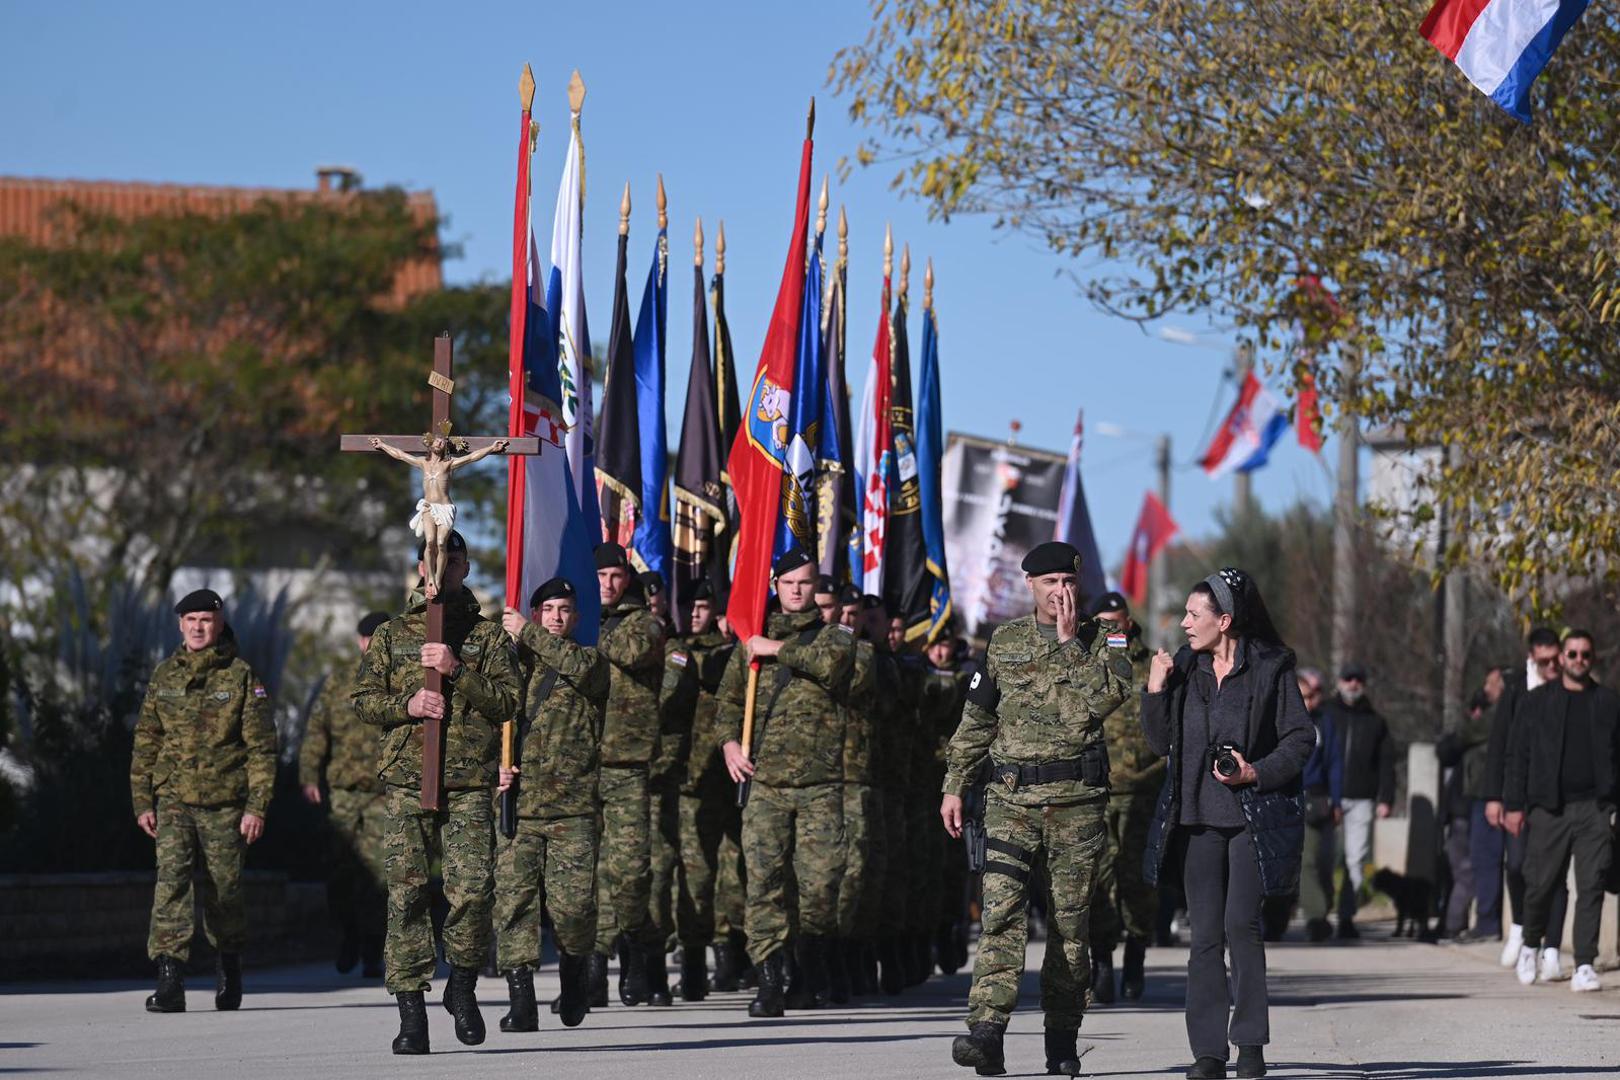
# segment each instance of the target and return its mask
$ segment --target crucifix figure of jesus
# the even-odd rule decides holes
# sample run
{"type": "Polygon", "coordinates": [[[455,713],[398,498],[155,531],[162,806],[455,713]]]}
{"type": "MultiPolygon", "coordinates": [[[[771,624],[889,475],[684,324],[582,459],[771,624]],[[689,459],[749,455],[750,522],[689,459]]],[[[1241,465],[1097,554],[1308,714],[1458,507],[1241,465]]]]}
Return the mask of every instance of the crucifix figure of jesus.
{"type": "MultiPolygon", "coordinates": [[[[425,644],[444,643],[444,598],[438,595],[440,576],[448,555],[447,548],[454,521],[454,507],[449,498],[449,477],[454,470],[490,455],[539,455],[540,439],[533,437],[450,437],[450,406],[454,388],[451,340],[447,332],[435,338],[434,365],[428,381],[432,391],[432,422],[427,436],[343,435],[339,445],[344,452],[382,452],[423,471],[423,492],[410,526],[425,542],[427,608],[425,644]]],[[[443,809],[442,784],[444,732],[443,718],[424,718],[421,807],[432,810],[443,809]]],[[[448,698],[449,692],[438,669],[426,666],[423,687],[448,698]]],[[[447,704],[443,715],[450,715],[447,704]]]]}

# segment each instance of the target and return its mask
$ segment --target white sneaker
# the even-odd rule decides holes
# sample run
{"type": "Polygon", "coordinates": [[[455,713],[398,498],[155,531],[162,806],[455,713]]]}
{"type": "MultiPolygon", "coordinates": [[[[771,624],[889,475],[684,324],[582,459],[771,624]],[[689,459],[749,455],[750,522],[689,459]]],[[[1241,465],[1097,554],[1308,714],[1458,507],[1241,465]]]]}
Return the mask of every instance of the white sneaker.
{"type": "Polygon", "coordinates": [[[1576,992],[1585,992],[1602,990],[1602,984],[1592,965],[1584,964],[1577,967],[1571,981],[1571,991],[1576,992]]]}
{"type": "Polygon", "coordinates": [[[1539,977],[1541,981],[1546,982],[1560,981],[1564,978],[1558,948],[1549,947],[1542,950],[1539,965],[1539,977]]]}
{"type": "Polygon", "coordinates": [[[1518,956],[1515,967],[1517,979],[1523,985],[1529,986],[1535,982],[1537,977],[1537,951],[1528,947],[1521,947],[1518,956]]]}
{"type": "Polygon", "coordinates": [[[1517,963],[1520,950],[1523,944],[1523,928],[1521,924],[1512,924],[1500,957],[1500,965],[1505,968],[1513,968],[1517,963]]]}

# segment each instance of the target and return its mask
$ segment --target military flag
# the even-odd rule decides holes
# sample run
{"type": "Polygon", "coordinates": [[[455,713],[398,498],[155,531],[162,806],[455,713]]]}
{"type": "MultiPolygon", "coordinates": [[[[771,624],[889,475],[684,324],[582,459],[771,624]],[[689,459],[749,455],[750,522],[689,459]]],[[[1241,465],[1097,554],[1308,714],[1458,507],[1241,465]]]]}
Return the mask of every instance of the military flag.
{"type": "Polygon", "coordinates": [[[1053,539],[1068,543],[1081,554],[1079,582],[1082,603],[1088,605],[1108,590],[1082,480],[1080,466],[1083,443],[1083,411],[1077,417],[1061,489],[1056,526],[1053,539]]]}
{"type": "Polygon", "coordinates": [[[822,248],[828,195],[825,178],[819,203],[815,237],[804,282],[794,380],[787,416],[785,465],[782,494],[782,513],[773,552],[778,555],[796,545],[814,556],[817,550],[816,485],[815,478],[826,391],[821,320],[823,283],[822,248]]]}
{"type": "Polygon", "coordinates": [[[926,564],[927,555],[923,533],[907,323],[908,309],[909,246],[902,253],[900,284],[893,313],[891,336],[891,433],[893,450],[890,461],[888,522],[884,559],[883,594],[891,610],[902,618],[907,641],[919,639],[928,630],[930,579],[926,564]]]}
{"type": "MultiPolygon", "coordinates": [[[[716,243],[716,271],[711,284],[714,325],[713,347],[714,353],[716,405],[723,451],[727,455],[735,442],[741,420],[736,370],[730,332],[724,306],[724,284],[726,243],[724,225],[722,220],[718,225],[716,243]]],[[[729,541],[716,546],[714,580],[717,586],[730,581],[731,564],[740,521],[728,461],[722,457],[722,474],[729,541]]]]}
{"type": "Polygon", "coordinates": [[[581,248],[584,204],[583,150],[580,132],[580,118],[585,90],[577,70],[569,84],[571,123],[567,155],[556,199],[550,252],[551,268],[546,291],[546,306],[556,324],[558,366],[569,463],[577,500],[587,521],[596,522],[600,517],[594,480],[593,407],[591,378],[586,366],[592,353],[584,298],[581,248]]]}
{"type": "Polygon", "coordinates": [[[596,474],[603,538],[632,549],[641,513],[642,488],[639,421],[635,369],[626,286],[626,271],[630,196],[627,182],[621,203],[614,297],[600,423],[599,450],[596,457],[596,474]]]}
{"type": "Polygon", "coordinates": [[[858,548],[859,538],[853,471],[853,438],[846,368],[847,219],[841,207],[839,218],[839,250],[836,264],[829,278],[822,313],[823,353],[828,381],[818,450],[816,498],[819,570],[841,581],[849,578],[851,551],[858,548]]]}
{"type": "Polygon", "coordinates": [[[921,520],[929,582],[928,617],[923,638],[931,644],[949,631],[953,611],[944,535],[942,473],[944,448],[937,321],[933,303],[933,268],[930,260],[925,273],[922,349],[916,437],[921,520]]]}
{"type": "Polygon", "coordinates": [[[721,477],[723,456],[714,379],[712,372],[704,286],[702,221],[697,222],[694,237],[693,347],[682,426],[675,468],[671,576],[672,610],[681,629],[688,625],[692,596],[699,584],[710,576],[720,541],[729,540],[721,477]]]}
{"type": "Polygon", "coordinates": [[[812,141],[808,130],[802,148],[793,230],[780,287],[748,400],[749,404],[729,454],[728,469],[736,493],[740,515],[735,569],[728,607],[729,623],[742,642],[763,631],[772,551],[780,513],[782,476],[786,457],[786,417],[791,399],[804,296],[812,141]]]}
{"type": "Polygon", "coordinates": [[[892,237],[886,228],[884,248],[883,283],[879,327],[858,416],[854,448],[860,504],[861,525],[858,548],[852,547],[851,582],[868,594],[882,595],[889,500],[889,463],[892,456],[890,403],[891,399],[890,282],[892,267],[892,237]]]}
{"type": "Polygon", "coordinates": [[[658,232],[634,332],[635,390],[640,421],[641,513],[637,523],[634,544],[635,559],[642,568],[667,576],[671,552],[670,518],[667,480],[668,452],[665,407],[668,242],[666,197],[661,175],[657,186],[658,232]]]}
{"type": "MultiPolygon", "coordinates": [[[[1125,563],[1121,575],[1121,589],[1136,608],[1141,609],[1147,601],[1148,573],[1151,563],[1179,531],[1179,527],[1157,495],[1150,491],[1146,493],[1136,526],[1133,531],[1125,563]]],[[[1155,605],[1162,601],[1155,599],[1155,605]]]]}

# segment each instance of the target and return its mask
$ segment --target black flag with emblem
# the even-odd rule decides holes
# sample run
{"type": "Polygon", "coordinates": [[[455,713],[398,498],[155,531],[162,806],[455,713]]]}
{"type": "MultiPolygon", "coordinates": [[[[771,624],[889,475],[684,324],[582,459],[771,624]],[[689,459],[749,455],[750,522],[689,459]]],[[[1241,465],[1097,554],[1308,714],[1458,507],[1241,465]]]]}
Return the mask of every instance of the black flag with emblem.
{"type": "Polygon", "coordinates": [[[712,373],[702,266],[694,266],[693,350],[682,426],[674,473],[673,570],[671,583],[672,609],[681,633],[688,627],[693,592],[709,575],[718,544],[729,542],[722,472],[723,454],[717,395],[712,373]]]}

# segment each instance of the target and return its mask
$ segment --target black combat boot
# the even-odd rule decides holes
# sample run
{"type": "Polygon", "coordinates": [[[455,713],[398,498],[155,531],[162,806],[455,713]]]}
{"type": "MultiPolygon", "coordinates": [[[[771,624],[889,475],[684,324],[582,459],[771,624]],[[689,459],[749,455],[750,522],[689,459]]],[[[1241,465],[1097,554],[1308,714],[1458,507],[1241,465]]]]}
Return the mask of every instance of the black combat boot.
{"type": "Polygon", "coordinates": [[[739,990],[739,952],[735,946],[727,940],[717,939],[713,944],[715,964],[709,987],[716,992],[734,992],[739,990]]]}
{"type": "Polygon", "coordinates": [[[831,1004],[841,1005],[849,1003],[851,995],[851,987],[849,974],[845,961],[847,953],[847,942],[841,938],[826,938],[823,944],[827,970],[828,998],[831,1004]]]}
{"type": "Polygon", "coordinates": [[[1145,988],[1145,963],[1146,939],[1132,937],[1125,940],[1123,966],[1121,977],[1121,994],[1126,1000],[1133,1001],[1142,999],[1145,988]]]}
{"type": "Polygon", "coordinates": [[[667,955],[662,942],[656,945],[648,947],[644,952],[646,973],[648,1003],[655,1006],[670,1006],[673,1002],[668,975],[667,955]]]}
{"type": "Polygon", "coordinates": [[[962,966],[957,954],[954,926],[948,923],[942,923],[936,930],[934,942],[934,950],[939,971],[946,976],[954,975],[962,966]]]}
{"type": "Polygon", "coordinates": [[[1077,1032],[1046,1029],[1044,1033],[1046,1066],[1046,1075],[1079,1076],[1081,1071],[1077,1032]]]}
{"type": "Polygon", "coordinates": [[[618,984],[618,996],[625,1006],[636,1006],[648,1001],[648,986],[646,964],[646,954],[643,948],[631,942],[627,936],[621,934],[619,939],[618,954],[620,969],[618,984]]]}
{"type": "Polygon", "coordinates": [[[1252,1046],[1238,1046],[1235,1075],[1240,1078],[1258,1078],[1266,1076],[1267,1072],[1263,1054],[1263,1047],[1256,1045],[1252,1046]]]}
{"type": "Polygon", "coordinates": [[[1006,1074],[1003,1044],[1005,1025],[991,1022],[976,1022],[971,1024],[969,1035],[955,1037],[952,1046],[952,1057],[956,1064],[966,1067],[974,1067],[979,1076],[997,1076],[1006,1074]]]}
{"type": "Polygon", "coordinates": [[[464,1045],[481,1045],[486,1036],[486,1028],[476,1000],[475,990],[478,973],[475,968],[452,967],[443,995],[444,1007],[453,1016],[456,1036],[464,1045]]]}
{"type": "Polygon", "coordinates": [[[682,1000],[688,1002],[704,1001],[708,992],[708,974],[704,947],[688,945],[682,951],[680,982],[679,991],[682,1000]]]}
{"type": "Polygon", "coordinates": [[[362,976],[370,980],[384,977],[383,947],[385,938],[380,935],[367,935],[362,939],[361,950],[362,976]]]}
{"type": "Polygon", "coordinates": [[[160,1013],[184,1012],[186,1008],[182,970],[180,961],[166,955],[157,957],[158,977],[155,992],[145,1000],[145,1011],[160,1013]]]}
{"type": "Polygon", "coordinates": [[[1093,1004],[1110,1005],[1116,1002],[1116,991],[1111,949],[1106,951],[1100,950],[1093,953],[1091,969],[1091,996],[1093,1004]]]}
{"type": "Polygon", "coordinates": [[[902,965],[902,951],[898,940],[893,936],[882,939],[878,947],[878,958],[880,970],[879,984],[883,993],[891,996],[900,994],[907,985],[904,969],[902,965]]]}
{"type": "Polygon", "coordinates": [[[803,948],[800,969],[805,988],[805,994],[809,1008],[826,1008],[830,999],[830,974],[827,954],[829,939],[819,935],[808,935],[803,938],[803,948]]]}
{"type": "Polygon", "coordinates": [[[589,956],[597,955],[576,956],[559,949],[559,968],[560,992],[554,1003],[554,1010],[565,1027],[578,1026],[589,1011],[589,956]]]}
{"type": "Polygon", "coordinates": [[[215,1006],[217,1011],[234,1011],[239,1008],[243,995],[240,958],[240,954],[220,952],[216,958],[216,983],[215,1006]]]}
{"type": "Polygon", "coordinates": [[[934,969],[934,960],[931,936],[924,931],[911,935],[914,960],[913,973],[914,985],[920,985],[925,982],[932,976],[934,969]]]}
{"type": "Polygon", "coordinates": [[[535,992],[533,971],[525,966],[505,972],[508,985],[510,1007],[508,1013],[499,1020],[499,1029],[504,1032],[533,1032],[538,1030],[538,1009],[535,992]]]}
{"type": "Polygon", "coordinates": [[[755,966],[758,977],[758,989],[755,997],[748,1007],[749,1016],[755,1018],[783,1017],[785,1009],[784,968],[784,950],[779,949],[755,966]]]}
{"type": "Polygon", "coordinates": [[[1225,1080],[1227,1073],[1227,1066],[1224,1060],[1211,1056],[1199,1056],[1186,1074],[1189,1080],[1225,1080]]]}
{"type": "Polygon", "coordinates": [[[609,1001],[607,980],[608,957],[605,953],[593,951],[584,958],[586,963],[586,981],[588,997],[589,1008],[607,1008],[609,1001]]]}
{"type": "Polygon", "coordinates": [[[738,984],[740,990],[751,990],[758,988],[758,972],[748,951],[746,935],[738,931],[734,931],[729,935],[738,960],[738,984]]]}
{"type": "Polygon", "coordinates": [[[400,1031],[392,1043],[392,1052],[397,1055],[426,1055],[430,1050],[428,1023],[423,991],[404,991],[395,994],[400,1018],[400,1031]]]}
{"type": "Polygon", "coordinates": [[[842,941],[843,954],[843,966],[848,978],[851,998],[859,998],[870,994],[873,988],[869,987],[865,976],[863,943],[854,939],[846,939],[842,941]]]}
{"type": "Polygon", "coordinates": [[[353,927],[345,927],[341,938],[335,963],[336,970],[342,974],[348,974],[356,967],[360,959],[360,939],[353,927]]]}
{"type": "Polygon", "coordinates": [[[784,951],[784,976],[785,1006],[791,1010],[807,1010],[815,1007],[809,995],[809,984],[805,976],[804,965],[807,945],[802,937],[793,937],[784,951]]]}

